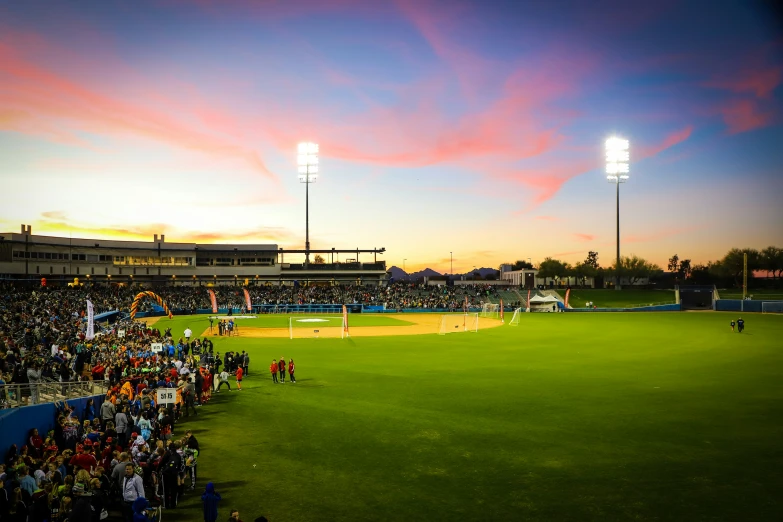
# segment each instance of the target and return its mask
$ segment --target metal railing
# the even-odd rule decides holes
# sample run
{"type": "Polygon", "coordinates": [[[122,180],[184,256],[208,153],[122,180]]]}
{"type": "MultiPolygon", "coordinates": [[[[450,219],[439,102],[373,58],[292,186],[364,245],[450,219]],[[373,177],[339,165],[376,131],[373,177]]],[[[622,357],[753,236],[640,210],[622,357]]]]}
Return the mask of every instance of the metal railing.
{"type": "Polygon", "coordinates": [[[106,394],[110,386],[108,381],[102,380],[89,380],[87,381],[59,382],[52,381],[26,384],[10,384],[0,385],[0,408],[5,409],[37,404],[50,403],[63,400],[106,394]]]}

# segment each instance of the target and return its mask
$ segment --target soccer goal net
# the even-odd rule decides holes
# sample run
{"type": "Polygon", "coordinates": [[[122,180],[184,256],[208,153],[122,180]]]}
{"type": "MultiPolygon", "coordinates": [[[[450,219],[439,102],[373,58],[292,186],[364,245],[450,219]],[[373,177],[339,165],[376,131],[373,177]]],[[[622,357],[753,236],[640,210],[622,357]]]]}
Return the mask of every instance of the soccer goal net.
{"type": "Polygon", "coordinates": [[[776,301],[774,302],[762,302],[762,313],[776,313],[778,314],[783,313],[783,301],[776,301]]]}
{"type": "Polygon", "coordinates": [[[463,313],[461,314],[447,314],[442,316],[439,333],[441,336],[449,333],[466,332],[477,332],[479,325],[479,313],[463,313]]]}
{"type": "Polygon", "coordinates": [[[516,308],[513,313],[512,317],[509,323],[510,326],[515,326],[519,325],[521,314],[524,310],[521,308],[516,308]]]}
{"type": "Polygon", "coordinates": [[[493,303],[484,303],[481,310],[480,317],[488,318],[499,319],[499,313],[500,305],[493,303]]]}
{"type": "Polygon", "coordinates": [[[289,339],[302,338],[345,338],[346,334],[346,327],[343,316],[328,316],[320,317],[289,317],[289,339]]]}

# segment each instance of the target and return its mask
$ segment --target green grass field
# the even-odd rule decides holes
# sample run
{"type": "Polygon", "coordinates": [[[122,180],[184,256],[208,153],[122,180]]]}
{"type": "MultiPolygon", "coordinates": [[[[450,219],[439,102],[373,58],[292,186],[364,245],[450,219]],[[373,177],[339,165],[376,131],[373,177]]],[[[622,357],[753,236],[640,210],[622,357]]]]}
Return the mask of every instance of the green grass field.
{"type": "MultiPolygon", "coordinates": [[[[783,317],[759,314],[745,317],[748,329],[742,334],[729,332],[732,314],[711,313],[524,314],[518,327],[505,326],[473,333],[403,337],[307,340],[215,338],[216,350],[249,350],[252,368],[241,392],[220,393],[194,417],[178,423],[178,434],[191,427],[201,444],[198,492],[188,493],[180,509],[165,512],[165,521],[201,521],[199,494],[208,479],[223,496],[219,520],[227,519],[230,507],[239,508],[245,522],[263,514],[273,521],[530,520],[770,521],[783,519],[783,355],[783,317]],[[267,369],[272,358],[295,358],[298,384],[273,384],[267,369]]],[[[179,334],[193,318],[181,317],[159,322],[179,334]]]]}
{"type": "MultiPolygon", "coordinates": [[[[587,302],[592,302],[597,308],[614,308],[646,306],[652,304],[658,305],[675,303],[675,293],[671,290],[645,290],[625,289],[618,291],[611,289],[585,289],[573,288],[570,295],[569,304],[575,308],[584,308],[587,302]]],[[[565,290],[559,290],[560,295],[565,297],[565,290]]]]}

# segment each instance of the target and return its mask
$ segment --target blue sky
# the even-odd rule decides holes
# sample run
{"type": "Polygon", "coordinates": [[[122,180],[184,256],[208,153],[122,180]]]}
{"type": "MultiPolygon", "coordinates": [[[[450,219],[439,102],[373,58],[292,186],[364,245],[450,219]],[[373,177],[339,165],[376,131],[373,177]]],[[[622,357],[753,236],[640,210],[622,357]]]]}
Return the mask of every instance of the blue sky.
{"type": "Polygon", "coordinates": [[[518,259],[555,256],[574,264],[594,249],[605,266],[611,262],[615,246],[615,195],[602,170],[604,140],[615,133],[631,141],[631,180],[621,188],[622,250],[663,265],[675,253],[696,263],[719,258],[731,247],[783,245],[781,92],[783,43],[771,12],[744,2],[661,2],[385,1],[163,1],[147,2],[15,3],[0,5],[0,175],[10,202],[0,213],[0,229],[16,231],[21,223],[32,224],[35,233],[79,237],[148,239],[163,232],[169,241],[275,242],[288,249],[304,246],[304,188],[296,178],[295,151],[299,140],[321,144],[321,176],[310,192],[312,248],[386,247],[388,263],[447,271],[451,251],[456,272],[518,259]]]}

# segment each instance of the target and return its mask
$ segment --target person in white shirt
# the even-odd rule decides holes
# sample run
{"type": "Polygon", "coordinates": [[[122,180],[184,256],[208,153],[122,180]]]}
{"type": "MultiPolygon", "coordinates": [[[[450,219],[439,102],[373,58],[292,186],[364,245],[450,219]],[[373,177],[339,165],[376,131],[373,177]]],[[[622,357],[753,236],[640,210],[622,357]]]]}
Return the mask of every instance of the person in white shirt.
{"type": "Polygon", "coordinates": [[[220,388],[224,384],[228,385],[227,386],[229,391],[231,391],[230,383],[228,382],[229,380],[229,374],[225,369],[219,374],[220,380],[220,381],[217,387],[216,393],[219,393],[220,388]]]}
{"type": "Polygon", "coordinates": [[[59,346],[56,344],[52,344],[51,349],[51,356],[54,357],[58,355],[59,350],[59,346]]]}
{"type": "Polygon", "coordinates": [[[192,331],[189,327],[185,329],[184,334],[185,337],[186,339],[188,343],[192,334],[192,331]]]}

